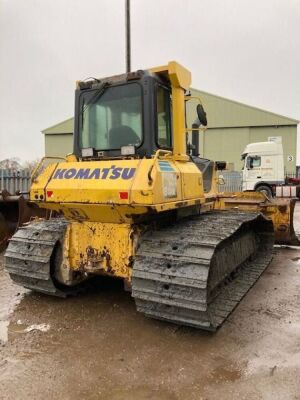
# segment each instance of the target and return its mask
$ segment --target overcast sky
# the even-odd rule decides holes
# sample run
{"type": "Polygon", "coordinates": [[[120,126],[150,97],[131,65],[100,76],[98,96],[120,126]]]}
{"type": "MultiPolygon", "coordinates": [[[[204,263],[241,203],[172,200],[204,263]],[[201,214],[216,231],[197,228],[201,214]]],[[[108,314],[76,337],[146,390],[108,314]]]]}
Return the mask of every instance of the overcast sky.
{"type": "MultiPolygon", "coordinates": [[[[132,40],[132,69],[141,69],[163,64],[175,59],[192,71],[192,86],[213,93],[295,118],[300,120],[300,0],[131,0],[132,40]]],[[[42,156],[44,151],[43,135],[39,131],[73,116],[75,80],[91,76],[99,77],[125,72],[125,43],[124,0],[0,0],[0,160],[9,157],[18,157],[24,160],[42,156]]]]}

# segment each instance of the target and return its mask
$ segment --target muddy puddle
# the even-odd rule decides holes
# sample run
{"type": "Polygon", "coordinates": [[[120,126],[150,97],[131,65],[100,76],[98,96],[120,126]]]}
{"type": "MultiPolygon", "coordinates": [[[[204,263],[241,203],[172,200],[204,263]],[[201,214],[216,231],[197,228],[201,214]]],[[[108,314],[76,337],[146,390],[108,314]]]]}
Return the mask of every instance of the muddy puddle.
{"type": "Polygon", "coordinates": [[[8,338],[8,333],[9,319],[15,308],[20,302],[23,298],[26,292],[26,290],[20,287],[13,285],[10,280],[8,275],[4,271],[4,260],[3,255],[0,255],[0,344],[7,342],[8,338]]]}
{"type": "MultiPolygon", "coordinates": [[[[176,326],[146,318],[136,312],[134,303],[129,293],[124,292],[122,283],[114,280],[105,280],[100,288],[94,288],[74,298],[60,299],[28,292],[19,294],[19,289],[9,281],[8,277],[1,269],[0,279],[3,283],[2,299],[6,299],[4,312],[6,324],[5,344],[0,351],[0,393],[5,393],[5,399],[51,399],[57,397],[64,399],[158,399],[182,399],[182,392],[190,389],[183,389],[187,385],[192,387],[195,383],[201,392],[204,386],[213,382],[232,382],[240,378],[243,372],[240,363],[232,360],[223,354],[224,350],[216,349],[215,340],[220,341],[219,337],[195,329],[176,326]],[[18,388],[22,385],[22,397],[18,388]],[[43,398],[38,391],[43,391],[43,398]],[[33,385],[37,378],[39,383],[33,385]]],[[[193,390],[186,398],[193,399],[193,390]]],[[[222,339],[222,347],[229,341],[222,339]]]]}

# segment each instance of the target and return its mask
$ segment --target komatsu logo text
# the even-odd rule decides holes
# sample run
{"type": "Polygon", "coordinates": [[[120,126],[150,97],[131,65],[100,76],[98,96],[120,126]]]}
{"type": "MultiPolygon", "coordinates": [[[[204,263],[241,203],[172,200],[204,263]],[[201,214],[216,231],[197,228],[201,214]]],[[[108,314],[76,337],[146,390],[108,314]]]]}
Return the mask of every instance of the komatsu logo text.
{"type": "Polygon", "coordinates": [[[101,180],[110,179],[112,180],[117,179],[122,179],[127,180],[132,179],[135,173],[136,168],[127,168],[117,167],[114,165],[108,168],[93,168],[95,169],[86,168],[74,169],[76,168],[64,169],[57,169],[52,179],[103,179],[101,180]]]}

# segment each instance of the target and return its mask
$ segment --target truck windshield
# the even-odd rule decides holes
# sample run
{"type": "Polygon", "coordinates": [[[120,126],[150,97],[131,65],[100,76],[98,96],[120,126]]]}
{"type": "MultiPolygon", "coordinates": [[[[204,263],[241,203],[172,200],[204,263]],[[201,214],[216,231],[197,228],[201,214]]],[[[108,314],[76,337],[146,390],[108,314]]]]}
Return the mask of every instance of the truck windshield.
{"type": "Polygon", "coordinates": [[[116,150],[127,145],[133,145],[137,147],[142,143],[142,94],[140,85],[136,83],[126,84],[107,88],[99,97],[94,89],[83,94],[83,101],[81,101],[80,141],[81,148],[87,148],[91,147],[97,150],[116,150]]]}

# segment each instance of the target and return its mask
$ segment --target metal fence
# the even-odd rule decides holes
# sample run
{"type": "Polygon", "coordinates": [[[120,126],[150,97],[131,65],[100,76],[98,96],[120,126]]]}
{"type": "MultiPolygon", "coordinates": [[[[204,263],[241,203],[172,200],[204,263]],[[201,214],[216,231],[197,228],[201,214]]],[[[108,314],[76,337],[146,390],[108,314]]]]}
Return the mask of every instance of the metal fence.
{"type": "Polygon", "coordinates": [[[242,172],[236,171],[220,171],[219,176],[223,176],[225,183],[224,185],[219,185],[219,191],[222,192],[227,192],[242,191],[242,172]]]}
{"type": "Polygon", "coordinates": [[[30,187],[31,182],[30,177],[30,170],[20,170],[4,169],[0,169],[0,191],[5,189],[11,194],[15,194],[18,192],[28,192],[30,187]]]}
{"type": "MultiPolygon", "coordinates": [[[[223,176],[225,183],[224,185],[219,185],[219,191],[224,192],[242,191],[242,172],[236,171],[220,171],[219,175],[223,176]]],[[[295,172],[290,172],[286,171],[284,176],[291,178],[296,178],[300,176],[300,175],[295,172]]],[[[298,172],[300,173],[300,169],[298,172]]]]}

